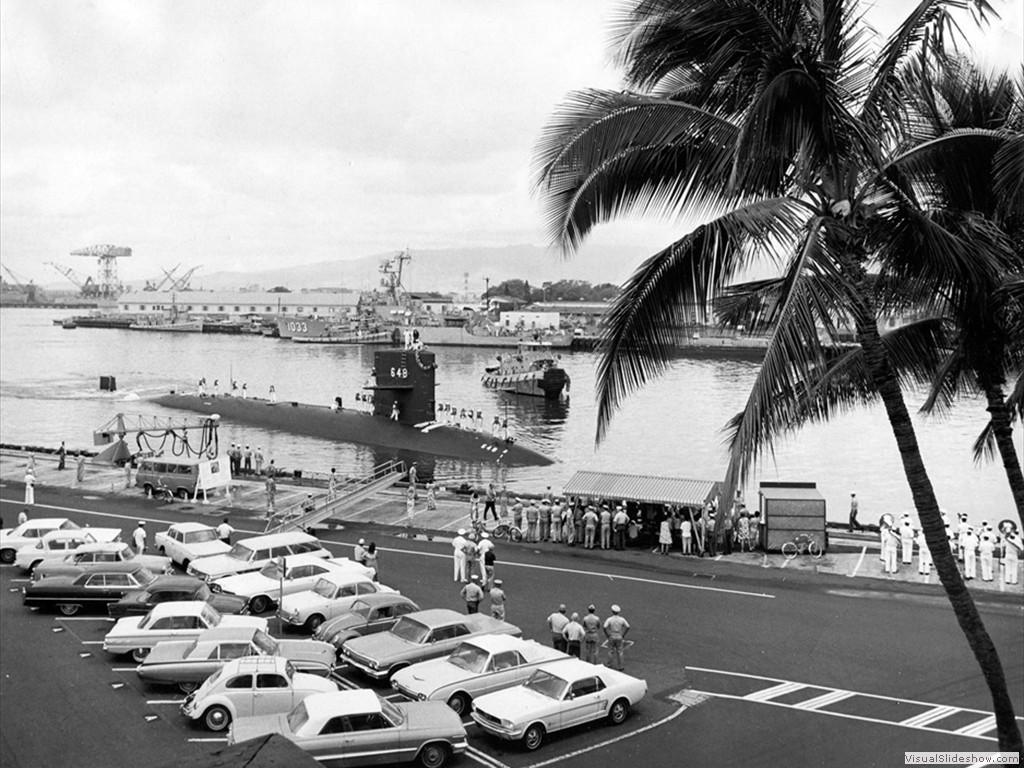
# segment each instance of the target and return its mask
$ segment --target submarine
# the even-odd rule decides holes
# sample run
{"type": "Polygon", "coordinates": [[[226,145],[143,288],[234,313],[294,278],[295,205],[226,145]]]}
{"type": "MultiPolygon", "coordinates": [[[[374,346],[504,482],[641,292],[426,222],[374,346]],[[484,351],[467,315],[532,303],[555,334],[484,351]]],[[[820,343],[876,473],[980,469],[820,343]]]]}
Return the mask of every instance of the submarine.
{"type": "Polygon", "coordinates": [[[219,416],[224,421],[326,439],[487,463],[499,463],[509,466],[543,466],[553,464],[553,460],[533,449],[483,433],[437,423],[435,409],[435,373],[437,366],[433,352],[421,349],[387,349],[375,351],[372,384],[363,388],[371,391],[372,413],[297,402],[173,392],[155,397],[152,401],[166,407],[219,416]]]}

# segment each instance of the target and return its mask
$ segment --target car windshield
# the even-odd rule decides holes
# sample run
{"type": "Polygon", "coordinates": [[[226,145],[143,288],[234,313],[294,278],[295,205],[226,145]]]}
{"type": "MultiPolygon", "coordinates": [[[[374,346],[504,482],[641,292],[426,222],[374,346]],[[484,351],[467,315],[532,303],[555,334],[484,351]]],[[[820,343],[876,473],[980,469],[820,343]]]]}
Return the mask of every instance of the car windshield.
{"type": "Polygon", "coordinates": [[[207,604],[202,607],[201,616],[208,627],[214,627],[220,624],[222,617],[217,611],[207,604]]]}
{"type": "Polygon", "coordinates": [[[197,531],[185,533],[184,538],[185,543],[194,544],[203,543],[216,540],[219,538],[215,529],[206,529],[197,531]]]}
{"type": "Polygon", "coordinates": [[[429,633],[429,627],[417,621],[403,616],[394,626],[391,630],[392,634],[400,638],[409,642],[419,644],[425,641],[429,633]]]}
{"type": "Polygon", "coordinates": [[[293,734],[298,732],[300,728],[308,722],[309,716],[304,702],[300,702],[288,715],[287,720],[290,730],[293,734]]]}
{"type": "Polygon", "coordinates": [[[566,681],[543,670],[536,670],[524,686],[526,688],[537,692],[552,699],[560,700],[568,684],[566,681]]]}
{"type": "Polygon", "coordinates": [[[365,620],[369,619],[371,608],[368,604],[363,601],[355,601],[350,608],[350,612],[359,616],[365,620]]]}
{"type": "Polygon", "coordinates": [[[140,585],[147,585],[153,582],[158,577],[154,573],[144,568],[139,568],[135,573],[135,577],[140,585]]]}
{"type": "Polygon", "coordinates": [[[60,526],[60,530],[80,530],[80,528],[77,524],[69,520],[65,520],[60,526]]]}
{"type": "Polygon", "coordinates": [[[333,598],[336,589],[336,585],[329,580],[321,578],[315,584],[312,591],[319,596],[326,598],[333,598]]]}
{"type": "Polygon", "coordinates": [[[193,600],[209,601],[212,594],[208,586],[204,583],[197,589],[192,598],[193,600]]]}
{"type": "Polygon", "coordinates": [[[396,726],[401,726],[404,722],[405,718],[400,708],[393,703],[382,698],[381,702],[383,714],[396,726]]]}
{"type": "Polygon", "coordinates": [[[127,561],[133,558],[135,554],[131,547],[126,544],[119,550],[114,553],[120,556],[121,559],[127,561]]]}
{"type": "Polygon", "coordinates": [[[462,643],[448,658],[448,662],[455,666],[470,672],[477,673],[482,673],[490,655],[482,649],[469,643],[462,643]]]}
{"type": "Polygon", "coordinates": [[[277,561],[270,561],[263,566],[260,571],[261,575],[269,579],[276,581],[280,580],[283,576],[283,573],[277,561]]]}
{"type": "Polygon", "coordinates": [[[236,543],[227,554],[231,558],[244,562],[248,562],[253,557],[254,553],[251,549],[241,543],[236,543]]]}
{"type": "Polygon", "coordinates": [[[253,642],[262,653],[269,656],[277,655],[278,651],[277,641],[273,638],[269,636],[261,630],[257,630],[253,637],[253,642]]]}

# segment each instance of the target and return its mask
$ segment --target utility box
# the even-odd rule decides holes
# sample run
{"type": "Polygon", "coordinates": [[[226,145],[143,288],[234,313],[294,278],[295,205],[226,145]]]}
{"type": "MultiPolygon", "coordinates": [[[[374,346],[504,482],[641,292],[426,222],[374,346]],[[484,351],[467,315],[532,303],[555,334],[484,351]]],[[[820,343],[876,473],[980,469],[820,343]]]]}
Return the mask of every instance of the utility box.
{"type": "Polygon", "coordinates": [[[802,534],[814,537],[824,551],[827,547],[826,530],[826,502],[814,483],[761,482],[759,490],[759,509],[762,526],[762,542],[766,551],[780,551],[783,545],[802,534]]]}

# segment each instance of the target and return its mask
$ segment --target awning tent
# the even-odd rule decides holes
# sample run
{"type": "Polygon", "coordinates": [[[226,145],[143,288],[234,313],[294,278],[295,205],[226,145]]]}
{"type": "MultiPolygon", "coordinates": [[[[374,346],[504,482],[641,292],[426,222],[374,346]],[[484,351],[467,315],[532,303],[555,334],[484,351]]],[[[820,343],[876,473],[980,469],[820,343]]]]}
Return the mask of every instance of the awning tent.
{"type": "Polygon", "coordinates": [[[630,474],[621,474],[591,471],[577,471],[564,487],[564,494],[602,499],[620,499],[630,501],[693,507],[701,507],[718,493],[718,483],[714,481],[697,480],[630,474]]]}

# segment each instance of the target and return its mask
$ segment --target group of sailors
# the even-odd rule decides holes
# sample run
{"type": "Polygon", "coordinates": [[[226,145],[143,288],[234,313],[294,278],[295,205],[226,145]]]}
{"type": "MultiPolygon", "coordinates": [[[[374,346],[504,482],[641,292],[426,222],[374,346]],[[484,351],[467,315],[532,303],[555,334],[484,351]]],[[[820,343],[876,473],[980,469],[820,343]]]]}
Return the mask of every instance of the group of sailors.
{"type": "MultiPolygon", "coordinates": [[[[214,379],[211,392],[207,393],[207,381],[205,377],[201,377],[198,382],[198,396],[205,397],[209,394],[217,398],[221,395],[219,379],[214,379]]],[[[224,394],[229,395],[243,399],[247,399],[249,394],[247,382],[243,382],[240,387],[237,380],[232,379],[230,383],[230,390],[224,394]]],[[[270,385],[268,398],[270,402],[277,403],[276,391],[274,385],[270,385]]]]}
{"type": "MultiPolygon", "coordinates": [[[[1014,521],[1005,521],[997,530],[987,521],[982,521],[977,527],[970,525],[966,514],[959,514],[955,527],[944,513],[946,533],[950,547],[962,565],[965,581],[976,578],[980,567],[982,581],[993,582],[996,575],[996,559],[998,555],[1003,582],[1008,585],[1017,584],[1020,556],[1024,542],[1014,521]]],[[[879,528],[883,568],[886,573],[898,573],[899,564],[912,565],[915,543],[918,549],[918,574],[928,575],[934,563],[922,530],[915,528],[907,512],[898,524],[891,515],[883,515],[879,528]]]]}

